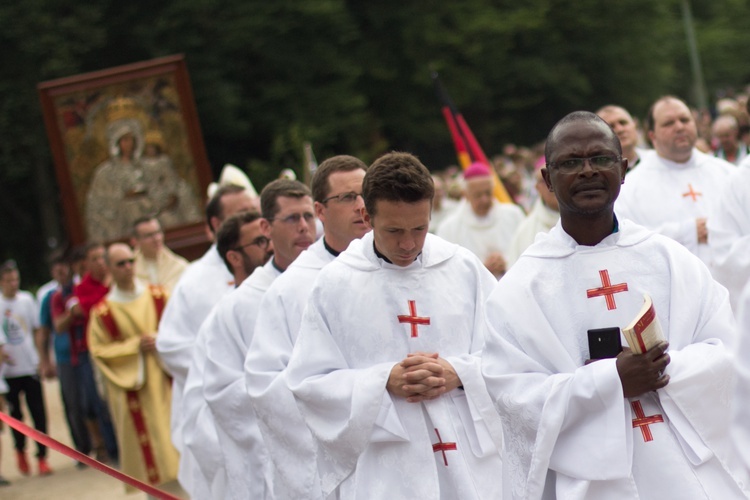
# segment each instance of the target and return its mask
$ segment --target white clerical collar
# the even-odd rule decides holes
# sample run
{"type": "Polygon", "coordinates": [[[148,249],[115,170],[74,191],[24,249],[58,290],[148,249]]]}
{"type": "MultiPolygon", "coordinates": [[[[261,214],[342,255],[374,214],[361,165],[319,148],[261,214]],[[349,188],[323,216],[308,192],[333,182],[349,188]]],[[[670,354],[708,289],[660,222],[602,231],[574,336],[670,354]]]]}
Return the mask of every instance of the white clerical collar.
{"type": "Polygon", "coordinates": [[[131,291],[122,290],[115,284],[113,284],[110,291],[107,296],[108,300],[115,302],[122,303],[130,302],[136,299],[145,291],[146,287],[143,283],[136,279],[135,282],[135,288],[131,291]]]}

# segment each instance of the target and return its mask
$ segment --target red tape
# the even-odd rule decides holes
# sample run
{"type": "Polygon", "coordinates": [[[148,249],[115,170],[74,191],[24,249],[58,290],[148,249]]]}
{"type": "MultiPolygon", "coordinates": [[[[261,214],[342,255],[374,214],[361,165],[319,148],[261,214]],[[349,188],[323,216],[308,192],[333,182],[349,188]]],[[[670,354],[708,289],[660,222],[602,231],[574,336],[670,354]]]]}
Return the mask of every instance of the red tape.
{"type": "Polygon", "coordinates": [[[100,471],[105,473],[118,480],[136,488],[152,496],[161,500],[180,500],[179,498],[136,479],[104,464],[65,445],[43,433],[0,411],[0,420],[7,423],[11,427],[40,443],[50,448],[100,471]]]}

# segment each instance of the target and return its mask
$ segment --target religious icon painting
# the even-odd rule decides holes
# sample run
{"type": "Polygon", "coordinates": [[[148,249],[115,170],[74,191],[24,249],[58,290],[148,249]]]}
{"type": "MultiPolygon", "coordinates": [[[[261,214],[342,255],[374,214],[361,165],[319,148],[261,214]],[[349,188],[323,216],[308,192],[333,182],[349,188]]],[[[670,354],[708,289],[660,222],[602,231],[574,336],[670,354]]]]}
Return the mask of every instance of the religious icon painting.
{"type": "Polygon", "coordinates": [[[107,242],[123,239],[129,235],[133,222],[142,216],[156,216],[167,233],[167,243],[185,240],[187,235],[202,233],[202,201],[211,178],[184,56],[176,55],[41,83],[38,88],[61,196],[68,234],[73,245],[93,240],[107,242]]]}

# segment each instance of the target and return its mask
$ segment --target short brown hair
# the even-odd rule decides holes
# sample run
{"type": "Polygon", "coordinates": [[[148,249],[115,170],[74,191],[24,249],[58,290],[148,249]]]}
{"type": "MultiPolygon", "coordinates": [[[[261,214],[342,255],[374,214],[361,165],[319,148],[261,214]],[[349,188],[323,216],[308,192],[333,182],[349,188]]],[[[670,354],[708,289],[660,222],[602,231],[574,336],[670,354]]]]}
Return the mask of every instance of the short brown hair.
{"type": "Polygon", "coordinates": [[[271,182],[265,186],[260,195],[261,201],[261,212],[263,217],[270,221],[275,217],[279,210],[277,201],[279,197],[302,198],[306,196],[312,196],[309,188],[299,181],[286,179],[278,179],[271,182]]]}
{"type": "Polygon", "coordinates": [[[414,203],[424,200],[432,200],[434,196],[434,183],[428,169],[413,154],[400,152],[391,152],[380,157],[370,166],[363,181],[363,196],[366,210],[373,217],[376,211],[375,207],[377,200],[383,200],[399,202],[414,203]]]}
{"type": "Polygon", "coordinates": [[[252,223],[261,218],[260,214],[254,211],[245,211],[233,215],[224,220],[218,229],[216,239],[218,252],[222,258],[230,273],[234,272],[226,256],[229,250],[236,249],[240,239],[241,229],[244,225],[252,223]]]}
{"type": "Polygon", "coordinates": [[[330,186],[328,180],[333,173],[340,172],[346,172],[359,169],[366,171],[368,166],[359,159],[355,157],[347,155],[338,155],[327,159],[318,166],[312,178],[311,187],[313,200],[320,203],[330,194],[330,186]]]}
{"type": "Polygon", "coordinates": [[[675,100],[683,103],[690,111],[690,107],[681,99],[675,96],[671,95],[665,95],[656,100],[649,108],[646,120],[646,130],[649,132],[654,131],[655,127],[654,110],[657,105],[662,102],[669,100],[675,100]]]}
{"type": "Polygon", "coordinates": [[[208,202],[206,206],[206,218],[209,229],[213,232],[215,232],[211,224],[211,218],[216,217],[221,221],[225,215],[223,214],[224,208],[221,200],[225,195],[244,192],[246,190],[244,187],[231,184],[219,187],[208,202]]]}
{"type": "Polygon", "coordinates": [[[18,270],[16,261],[12,259],[8,259],[0,265],[0,278],[6,274],[18,270]]]}

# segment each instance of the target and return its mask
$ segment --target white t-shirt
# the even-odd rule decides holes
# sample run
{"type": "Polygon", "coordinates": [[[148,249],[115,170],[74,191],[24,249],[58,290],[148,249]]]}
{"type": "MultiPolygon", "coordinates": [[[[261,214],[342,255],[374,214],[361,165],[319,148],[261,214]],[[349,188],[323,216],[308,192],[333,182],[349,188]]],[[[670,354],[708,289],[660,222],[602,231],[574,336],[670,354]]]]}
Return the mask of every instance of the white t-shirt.
{"type": "Polygon", "coordinates": [[[10,299],[0,295],[0,314],[2,314],[2,329],[7,340],[4,350],[11,357],[12,365],[8,364],[5,368],[4,378],[12,378],[36,374],[39,360],[34,341],[34,330],[40,327],[39,311],[35,300],[31,293],[24,291],[19,291],[14,298],[10,299]]]}

